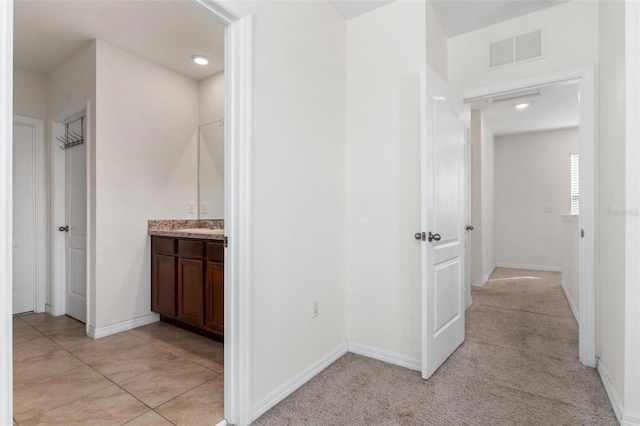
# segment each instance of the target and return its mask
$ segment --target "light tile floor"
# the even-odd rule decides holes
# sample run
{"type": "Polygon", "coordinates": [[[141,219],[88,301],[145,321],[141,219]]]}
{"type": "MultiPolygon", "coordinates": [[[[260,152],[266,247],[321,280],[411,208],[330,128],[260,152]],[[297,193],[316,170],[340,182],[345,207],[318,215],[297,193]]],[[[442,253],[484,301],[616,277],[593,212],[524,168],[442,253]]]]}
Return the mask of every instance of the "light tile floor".
{"type": "Polygon", "coordinates": [[[67,316],[53,317],[47,314],[24,314],[13,317],[14,349],[14,425],[216,425],[223,417],[224,392],[223,379],[224,353],[222,344],[161,322],[96,340],[85,336],[85,325],[67,316]]]}

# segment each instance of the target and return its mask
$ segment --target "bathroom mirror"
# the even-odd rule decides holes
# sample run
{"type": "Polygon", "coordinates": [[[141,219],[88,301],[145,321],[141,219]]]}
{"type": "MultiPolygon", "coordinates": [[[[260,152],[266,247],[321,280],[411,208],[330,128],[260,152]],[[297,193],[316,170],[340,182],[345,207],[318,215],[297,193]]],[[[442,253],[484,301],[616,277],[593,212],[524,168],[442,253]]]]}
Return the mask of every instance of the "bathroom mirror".
{"type": "Polygon", "coordinates": [[[224,121],[223,119],[212,122],[203,124],[199,126],[199,144],[198,187],[200,210],[199,219],[224,219],[224,121]]]}
{"type": "Polygon", "coordinates": [[[224,87],[224,72],[220,72],[199,81],[199,115],[198,140],[198,185],[199,219],[224,219],[224,87]]]}

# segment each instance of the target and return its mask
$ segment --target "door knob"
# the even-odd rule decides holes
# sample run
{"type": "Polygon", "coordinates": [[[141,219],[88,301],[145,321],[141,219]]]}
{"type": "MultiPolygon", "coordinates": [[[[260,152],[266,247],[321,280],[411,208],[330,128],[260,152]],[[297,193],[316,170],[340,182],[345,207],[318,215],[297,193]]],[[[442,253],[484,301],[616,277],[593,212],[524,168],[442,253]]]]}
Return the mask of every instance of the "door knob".
{"type": "Polygon", "coordinates": [[[69,231],[69,227],[67,224],[66,226],[62,226],[57,229],[61,232],[67,232],[69,231]]]}
{"type": "Polygon", "coordinates": [[[429,242],[436,241],[436,242],[441,240],[441,238],[440,234],[434,234],[431,232],[429,232],[428,236],[428,240],[429,242]]]}
{"type": "Polygon", "coordinates": [[[467,225],[466,228],[466,230],[470,231],[474,230],[474,227],[471,225],[467,225]]]}
{"type": "Polygon", "coordinates": [[[422,241],[425,239],[425,234],[422,232],[418,232],[414,234],[414,238],[417,240],[422,241]]]}

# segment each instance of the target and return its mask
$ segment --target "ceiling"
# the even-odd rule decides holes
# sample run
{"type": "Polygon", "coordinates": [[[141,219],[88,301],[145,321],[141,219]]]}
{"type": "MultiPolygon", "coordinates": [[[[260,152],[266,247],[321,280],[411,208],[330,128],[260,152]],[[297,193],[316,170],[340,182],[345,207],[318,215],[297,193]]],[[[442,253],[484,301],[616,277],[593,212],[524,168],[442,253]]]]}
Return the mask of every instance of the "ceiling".
{"type": "Polygon", "coordinates": [[[432,3],[447,38],[453,37],[524,15],[564,3],[568,0],[433,0],[432,3]]]}
{"type": "MultiPolygon", "coordinates": [[[[524,15],[564,3],[570,0],[431,0],[444,32],[448,39],[453,37],[524,15]]],[[[333,0],[332,3],[345,20],[350,20],[376,9],[395,2],[397,0],[333,0]]],[[[402,1],[416,1],[414,0],[398,0],[402,1]]]]}
{"type": "Polygon", "coordinates": [[[333,0],[331,2],[343,18],[347,20],[360,16],[373,10],[387,5],[392,3],[396,0],[333,0]]]}
{"type": "MultiPolygon", "coordinates": [[[[135,1],[107,0],[83,1],[38,0],[16,0],[14,4],[14,64],[18,68],[45,75],[71,57],[91,40],[97,39],[198,80],[224,70],[224,29],[200,11],[193,1],[175,0],[135,1]],[[204,67],[195,65],[190,59],[195,53],[209,57],[210,63],[204,67]]],[[[566,0],[434,0],[433,4],[446,35],[451,37],[559,4],[566,0]]],[[[391,4],[396,0],[331,0],[334,7],[346,20],[355,18],[378,8],[391,4]]]]}
{"type": "Polygon", "coordinates": [[[528,96],[489,103],[486,98],[471,102],[471,110],[481,110],[495,136],[503,136],[513,134],[577,127],[579,123],[579,84],[574,82],[546,86],[533,90],[525,90],[494,98],[497,99],[509,98],[540,92],[538,96],[528,96]],[[514,107],[521,103],[530,103],[530,107],[520,110],[514,107]]]}
{"type": "Polygon", "coordinates": [[[14,4],[14,67],[45,75],[70,58],[91,40],[98,39],[194,79],[199,80],[222,71],[224,67],[224,29],[196,8],[193,2],[177,1],[122,1],[110,0],[88,1],[37,1],[17,0],[14,4]],[[196,65],[190,58],[196,54],[205,55],[210,61],[207,66],[196,65]]]}
{"type": "MultiPolygon", "coordinates": [[[[131,1],[103,0],[93,1],[17,0],[14,4],[14,66],[44,75],[67,60],[93,39],[98,39],[197,80],[216,74],[224,69],[224,29],[200,11],[194,3],[180,0],[158,1],[131,1]],[[194,64],[190,57],[198,53],[209,58],[209,65],[204,67],[194,64]]],[[[481,110],[496,136],[578,126],[578,83],[541,87],[540,95],[526,99],[489,103],[484,99],[471,103],[472,109],[481,110]],[[524,101],[531,102],[531,107],[516,111],[515,105],[524,101]]],[[[485,0],[435,0],[434,5],[447,35],[453,36],[561,3],[545,0],[534,1],[526,0],[491,1],[485,0]]],[[[351,19],[394,2],[381,0],[367,1],[338,0],[331,2],[345,19],[351,19]]]]}

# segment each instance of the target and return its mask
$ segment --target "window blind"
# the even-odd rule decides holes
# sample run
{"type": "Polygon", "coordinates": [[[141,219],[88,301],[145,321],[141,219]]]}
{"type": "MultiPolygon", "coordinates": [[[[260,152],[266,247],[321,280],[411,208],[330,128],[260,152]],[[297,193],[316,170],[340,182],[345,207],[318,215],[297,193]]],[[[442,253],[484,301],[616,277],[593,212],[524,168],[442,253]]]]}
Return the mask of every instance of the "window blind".
{"type": "Polygon", "coordinates": [[[580,213],[579,202],[579,193],[580,195],[579,186],[580,179],[579,166],[579,154],[573,152],[570,156],[570,196],[571,194],[570,203],[570,215],[577,215],[580,213]]]}

